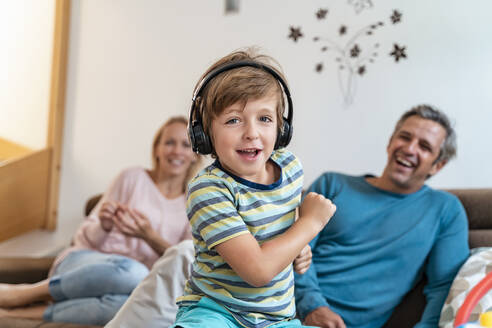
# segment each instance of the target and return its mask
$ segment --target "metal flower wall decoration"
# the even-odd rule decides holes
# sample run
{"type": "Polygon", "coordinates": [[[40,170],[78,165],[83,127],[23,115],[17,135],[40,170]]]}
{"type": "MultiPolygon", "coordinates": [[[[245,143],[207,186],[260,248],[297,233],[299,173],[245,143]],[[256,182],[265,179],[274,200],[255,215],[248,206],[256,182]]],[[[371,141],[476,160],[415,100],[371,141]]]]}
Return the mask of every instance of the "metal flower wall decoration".
{"type": "MultiPolygon", "coordinates": [[[[335,31],[328,31],[327,35],[317,35],[312,38],[312,41],[319,45],[319,51],[323,54],[333,53],[335,62],[337,66],[338,80],[341,92],[342,92],[344,105],[348,107],[353,103],[356,92],[357,79],[362,77],[368,73],[370,65],[375,62],[381,52],[390,56],[394,57],[394,62],[398,63],[402,60],[407,58],[406,46],[394,42],[392,49],[387,51],[381,49],[382,47],[380,43],[374,40],[377,32],[381,29],[388,25],[394,25],[402,22],[402,13],[395,9],[392,12],[387,23],[383,21],[378,21],[353,31],[348,25],[344,24],[340,25],[335,31]],[[335,34],[336,36],[329,36],[335,34]]],[[[289,26],[290,32],[288,38],[295,42],[304,37],[301,27],[289,26]]],[[[330,11],[326,8],[320,8],[315,13],[315,18],[320,21],[328,18],[330,11]]],[[[349,0],[349,4],[358,4],[358,8],[372,6],[372,2],[368,1],[361,1],[349,0]]],[[[322,73],[328,61],[320,61],[314,65],[315,72],[322,73]]]]}
{"type": "Polygon", "coordinates": [[[372,8],[373,6],[372,1],[370,0],[348,0],[348,4],[353,6],[356,13],[358,14],[364,10],[365,9],[372,8]]]}

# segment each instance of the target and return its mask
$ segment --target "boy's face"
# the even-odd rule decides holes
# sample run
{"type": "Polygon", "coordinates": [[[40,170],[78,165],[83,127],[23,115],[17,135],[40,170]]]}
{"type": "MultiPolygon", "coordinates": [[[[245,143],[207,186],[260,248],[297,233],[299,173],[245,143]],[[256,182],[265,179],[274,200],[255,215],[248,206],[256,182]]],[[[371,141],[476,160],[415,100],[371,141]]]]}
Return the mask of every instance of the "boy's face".
{"type": "Polygon", "coordinates": [[[267,162],[272,153],[277,135],[277,98],[274,94],[254,100],[250,100],[244,105],[238,102],[225,108],[222,113],[212,120],[211,129],[212,138],[216,154],[222,166],[231,173],[252,182],[266,184],[272,183],[273,171],[268,167],[267,162]]]}

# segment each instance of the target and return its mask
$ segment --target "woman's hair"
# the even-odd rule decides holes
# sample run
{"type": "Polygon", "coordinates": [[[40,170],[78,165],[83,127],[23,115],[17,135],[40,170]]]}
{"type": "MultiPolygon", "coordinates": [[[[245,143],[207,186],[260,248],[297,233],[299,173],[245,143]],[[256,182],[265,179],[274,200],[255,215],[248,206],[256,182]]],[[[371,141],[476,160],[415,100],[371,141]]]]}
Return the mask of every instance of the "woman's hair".
{"type": "MultiPolygon", "coordinates": [[[[169,126],[175,123],[181,123],[187,126],[188,122],[187,118],[183,116],[173,116],[166,121],[157,131],[153,139],[152,148],[152,168],[154,171],[157,170],[157,165],[158,167],[156,152],[157,147],[161,140],[162,135],[165,129],[169,126]]],[[[196,158],[191,164],[189,168],[186,176],[183,183],[183,190],[186,190],[187,185],[190,180],[195,176],[202,163],[202,156],[198,154],[195,154],[196,158]]]]}
{"type": "MultiPolygon", "coordinates": [[[[229,70],[222,73],[215,77],[206,85],[201,94],[201,98],[197,107],[199,112],[194,115],[201,115],[204,131],[211,139],[211,124],[212,120],[221,114],[225,108],[238,102],[245,104],[250,100],[255,100],[267,96],[272,95],[277,97],[277,104],[276,113],[278,133],[281,131],[283,124],[283,115],[285,108],[285,104],[284,95],[280,84],[275,77],[266,71],[260,68],[246,66],[229,70]]],[[[285,82],[286,80],[281,70],[280,66],[273,58],[266,55],[259,54],[255,48],[248,48],[235,51],[212,64],[202,76],[195,87],[195,90],[200,87],[204,77],[212,71],[223,65],[235,62],[246,61],[256,62],[271,67],[285,82]]],[[[214,148],[211,154],[215,155],[214,148]]]]}

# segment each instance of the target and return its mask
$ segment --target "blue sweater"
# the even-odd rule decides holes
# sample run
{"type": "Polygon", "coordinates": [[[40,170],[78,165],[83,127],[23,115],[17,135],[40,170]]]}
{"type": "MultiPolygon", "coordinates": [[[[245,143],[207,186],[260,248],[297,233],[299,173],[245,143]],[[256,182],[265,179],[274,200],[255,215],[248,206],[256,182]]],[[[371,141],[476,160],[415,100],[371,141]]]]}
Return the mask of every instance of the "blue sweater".
{"type": "Polygon", "coordinates": [[[406,294],[425,273],[428,282],[424,290],[427,304],[420,323],[415,326],[420,328],[437,327],[441,309],[455,275],[469,254],[468,241],[468,225],[465,211],[457,198],[451,194],[424,186],[417,192],[410,194],[396,194],[379,189],[367,183],[364,176],[355,177],[334,173],[326,173],[315,181],[307,191],[317,192],[332,200],[337,207],[335,215],[312,242],[313,261],[309,270],[303,275],[295,275],[295,294],[298,312],[302,318],[320,306],[328,306],[342,317],[347,327],[366,328],[381,327],[389,318],[392,312],[406,294]]]}

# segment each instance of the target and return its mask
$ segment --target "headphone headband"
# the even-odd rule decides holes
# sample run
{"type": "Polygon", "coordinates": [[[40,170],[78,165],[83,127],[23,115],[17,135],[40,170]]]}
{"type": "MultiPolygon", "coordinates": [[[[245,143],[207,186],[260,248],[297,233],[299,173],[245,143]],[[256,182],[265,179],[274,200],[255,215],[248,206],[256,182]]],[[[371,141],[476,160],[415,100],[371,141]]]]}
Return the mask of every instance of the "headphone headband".
{"type": "Polygon", "coordinates": [[[188,127],[190,139],[192,145],[193,151],[206,155],[212,153],[212,147],[209,136],[207,136],[203,128],[201,113],[198,113],[194,119],[194,112],[197,111],[197,100],[205,88],[211,80],[220,74],[227,71],[242,67],[252,67],[260,69],[270,74],[279,82],[284,93],[287,99],[288,110],[288,114],[287,118],[283,117],[282,128],[277,138],[274,149],[287,146],[291,139],[293,130],[292,126],[293,112],[293,107],[290,92],[285,81],[281,77],[276,70],[269,66],[258,62],[245,60],[247,61],[237,61],[225,64],[218,67],[207,74],[196,87],[192,99],[192,105],[190,111],[189,127],[188,127]]]}

